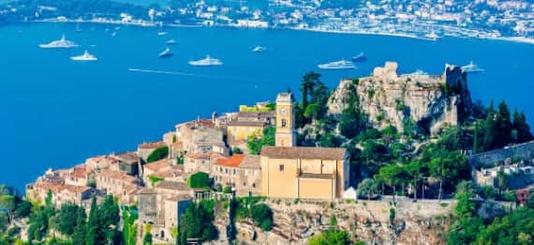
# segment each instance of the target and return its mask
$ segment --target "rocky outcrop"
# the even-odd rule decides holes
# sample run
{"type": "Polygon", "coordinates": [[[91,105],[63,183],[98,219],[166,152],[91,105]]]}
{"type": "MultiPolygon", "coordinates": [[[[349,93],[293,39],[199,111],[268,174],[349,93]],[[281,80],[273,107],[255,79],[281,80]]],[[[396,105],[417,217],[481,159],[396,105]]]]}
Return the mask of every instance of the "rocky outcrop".
{"type": "Polygon", "coordinates": [[[271,232],[265,232],[253,225],[252,221],[245,220],[237,223],[239,244],[306,244],[309,238],[330,228],[330,221],[334,214],[337,221],[337,228],[348,231],[352,240],[361,240],[368,244],[445,244],[443,233],[447,227],[453,203],[440,203],[436,201],[421,201],[415,203],[409,200],[399,200],[396,206],[396,214],[392,222],[389,213],[391,205],[388,201],[363,201],[346,203],[342,202],[330,203],[295,203],[288,200],[270,200],[269,205],[273,209],[275,226],[271,232]]]}
{"type": "Polygon", "coordinates": [[[402,75],[397,74],[398,65],[394,62],[386,62],[385,67],[378,67],[374,69],[372,76],[353,80],[342,80],[328,101],[328,113],[335,115],[339,115],[347,105],[348,96],[351,86],[356,86],[361,108],[368,116],[372,125],[381,128],[391,124],[402,132],[407,124],[418,125],[420,129],[428,133],[435,133],[447,125],[456,125],[462,122],[469,115],[471,108],[471,100],[467,86],[466,73],[462,71],[460,67],[450,65],[446,65],[444,73],[440,75],[430,75],[420,72],[402,75]]]}

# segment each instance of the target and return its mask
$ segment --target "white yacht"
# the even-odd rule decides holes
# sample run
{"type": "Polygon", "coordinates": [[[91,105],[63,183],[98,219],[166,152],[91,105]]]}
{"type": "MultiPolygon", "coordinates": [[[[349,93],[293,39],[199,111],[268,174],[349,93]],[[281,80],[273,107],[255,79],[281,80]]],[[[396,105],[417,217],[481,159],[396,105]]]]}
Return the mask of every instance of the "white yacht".
{"type": "Polygon", "coordinates": [[[46,44],[40,44],[39,47],[42,48],[71,48],[78,47],[79,45],[65,38],[65,34],[64,36],[63,34],[60,40],[56,40],[46,44]]]}
{"type": "Polygon", "coordinates": [[[164,31],[160,31],[156,34],[159,36],[163,36],[168,34],[169,33],[164,31]]]}
{"type": "Polygon", "coordinates": [[[85,50],[84,54],[78,56],[74,56],[70,57],[71,60],[78,61],[96,61],[98,60],[97,57],[89,53],[88,50],[85,50]]]}
{"type": "Polygon", "coordinates": [[[223,64],[222,61],[216,58],[213,58],[208,55],[207,54],[206,58],[200,60],[194,61],[189,61],[188,63],[193,66],[219,66],[223,64]]]}
{"type": "Polygon", "coordinates": [[[356,69],[356,67],[353,62],[346,60],[343,59],[343,60],[331,62],[323,64],[319,64],[318,67],[318,68],[328,70],[332,70],[351,69],[356,69]]]}
{"type": "Polygon", "coordinates": [[[176,40],[172,39],[169,40],[165,43],[168,45],[174,45],[178,42],[176,40]]]}
{"type": "Polygon", "coordinates": [[[162,58],[168,58],[172,56],[173,56],[173,54],[171,50],[169,49],[171,48],[165,48],[161,53],[160,51],[159,57],[162,58]]]}
{"type": "Polygon", "coordinates": [[[364,61],[367,59],[367,58],[363,52],[360,52],[359,54],[352,57],[352,60],[357,62],[364,61]]]}
{"type": "Polygon", "coordinates": [[[478,72],[482,72],[485,70],[480,68],[472,61],[470,61],[470,63],[461,67],[461,68],[464,72],[473,73],[478,72]]]}
{"type": "Polygon", "coordinates": [[[261,46],[256,46],[253,50],[252,48],[252,52],[258,53],[265,52],[266,50],[266,48],[261,46]]]}

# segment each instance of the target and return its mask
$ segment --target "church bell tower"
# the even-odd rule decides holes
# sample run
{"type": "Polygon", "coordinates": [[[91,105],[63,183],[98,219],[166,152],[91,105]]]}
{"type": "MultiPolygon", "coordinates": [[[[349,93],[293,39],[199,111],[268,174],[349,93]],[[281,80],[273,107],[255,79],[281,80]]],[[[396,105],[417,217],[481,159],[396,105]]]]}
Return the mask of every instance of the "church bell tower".
{"type": "Polygon", "coordinates": [[[275,146],[280,147],[292,147],[296,146],[296,136],[294,128],[294,118],[293,97],[291,93],[279,93],[276,100],[276,127],[275,142],[275,146]]]}

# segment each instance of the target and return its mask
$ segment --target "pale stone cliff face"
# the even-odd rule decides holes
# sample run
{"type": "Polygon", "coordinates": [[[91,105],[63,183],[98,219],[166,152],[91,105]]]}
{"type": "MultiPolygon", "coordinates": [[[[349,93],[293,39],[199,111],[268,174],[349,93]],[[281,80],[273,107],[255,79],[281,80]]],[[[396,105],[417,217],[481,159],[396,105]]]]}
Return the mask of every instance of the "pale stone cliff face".
{"type": "MultiPolygon", "coordinates": [[[[291,201],[270,201],[269,205],[273,209],[275,226],[271,232],[264,232],[249,221],[237,222],[238,238],[240,244],[307,244],[309,238],[331,228],[330,220],[334,214],[337,220],[337,228],[349,232],[352,240],[361,240],[368,244],[422,244],[426,245],[445,244],[444,235],[448,225],[453,204],[452,202],[423,201],[415,203],[407,199],[398,202],[395,210],[395,216],[391,219],[390,214],[391,204],[387,201],[363,201],[348,203],[339,202],[331,203],[302,203],[296,204],[291,201]]],[[[215,244],[227,244],[225,237],[225,228],[226,221],[222,221],[218,227],[222,236],[215,244]]]]}
{"type": "Polygon", "coordinates": [[[470,112],[471,106],[471,100],[467,87],[466,74],[459,67],[447,65],[443,74],[438,76],[416,73],[401,75],[397,75],[397,63],[387,62],[385,66],[375,68],[372,76],[353,80],[342,80],[330,98],[328,105],[329,113],[338,116],[347,105],[348,92],[351,86],[356,86],[362,110],[367,114],[372,124],[377,127],[382,128],[390,124],[396,127],[399,131],[403,131],[405,123],[410,119],[426,132],[434,134],[447,125],[456,125],[464,120],[470,112]]]}

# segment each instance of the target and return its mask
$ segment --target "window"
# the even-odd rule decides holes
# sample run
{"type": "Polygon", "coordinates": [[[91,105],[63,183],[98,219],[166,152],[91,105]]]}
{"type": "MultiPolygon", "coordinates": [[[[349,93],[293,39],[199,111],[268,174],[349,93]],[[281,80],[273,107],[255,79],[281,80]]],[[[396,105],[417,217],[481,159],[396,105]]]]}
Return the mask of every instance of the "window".
{"type": "Polygon", "coordinates": [[[285,128],[287,125],[287,120],[286,119],[282,119],[281,122],[281,127],[285,128]]]}
{"type": "Polygon", "coordinates": [[[233,170],[233,175],[236,175],[236,169],[233,170]]]}
{"type": "Polygon", "coordinates": [[[254,189],[256,187],[255,183],[253,183],[252,186],[254,189]]]}
{"type": "Polygon", "coordinates": [[[285,165],[281,164],[279,166],[279,171],[284,171],[284,166],[285,165]]]}

